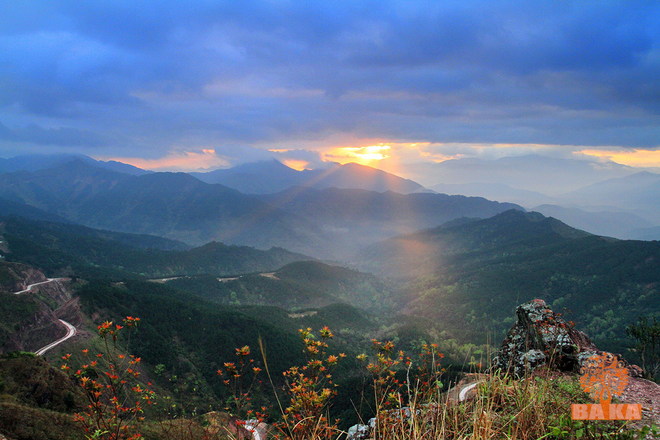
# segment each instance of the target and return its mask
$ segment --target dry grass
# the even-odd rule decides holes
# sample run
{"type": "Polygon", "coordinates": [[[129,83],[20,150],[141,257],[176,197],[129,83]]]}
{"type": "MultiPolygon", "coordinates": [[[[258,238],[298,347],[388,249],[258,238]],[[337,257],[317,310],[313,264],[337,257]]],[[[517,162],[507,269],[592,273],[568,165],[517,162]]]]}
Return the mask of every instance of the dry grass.
{"type": "Polygon", "coordinates": [[[404,409],[380,411],[372,438],[376,440],[479,440],[502,439],[512,440],[561,439],[624,439],[643,438],[643,434],[627,430],[625,422],[575,421],[570,418],[570,403],[582,403],[590,401],[578,385],[576,378],[568,376],[536,375],[517,380],[505,375],[484,375],[485,380],[476,387],[476,397],[464,402],[449,401],[446,396],[440,400],[419,402],[414,394],[410,400],[411,404],[405,412],[407,416],[401,416],[404,409]]]}

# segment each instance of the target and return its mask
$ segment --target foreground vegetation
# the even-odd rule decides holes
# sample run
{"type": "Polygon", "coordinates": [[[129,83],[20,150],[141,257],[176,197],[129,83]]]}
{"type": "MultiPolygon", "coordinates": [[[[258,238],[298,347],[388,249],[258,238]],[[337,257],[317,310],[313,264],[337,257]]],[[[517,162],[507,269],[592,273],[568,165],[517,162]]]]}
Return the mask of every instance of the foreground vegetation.
{"type": "MultiPolygon", "coordinates": [[[[331,354],[334,335],[329,328],[300,330],[302,362],[286,369],[280,377],[274,378],[262,343],[256,353],[248,346],[238,347],[215,373],[229,392],[224,407],[202,414],[172,412],[171,397],[165,388],[159,396],[148,370],[141,366],[141,358],[126,353],[126,348],[139,340],[126,337],[126,332],[142,324],[141,319],[129,316],[118,322],[104,321],[98,325],[98,344],[75,355],[65,354],[59,371],[34,355],[17,353],[0,358],[0,392],[0,427],[12,438],[18,440],[62,439],[127,440],[184,440],[201,439],[234,440],[244,438],[259,421],[269,422],[269,438],[284,440],[327,440],[343,438],[348,433],[331,413],[339,392],[334,378],[342,363],[350,361],[345,353],[331,354]],[[249,427],[244,419],[256,419],[249,427]]],[[[354,407],[359,416],[373,417],[370,439],[382,440],[571,439],[642,439],[658,430],[652,426],[642,426],[620,421],[577,421],[570,418],[570,404],[591,403],[591,398],[581,390],[577,377],[546,370],[539,370],[521,379],[495,372],[470,375],[470,382],[477,383],[473,397],[460,402],[455,392],[446,392],[447,373],[442,355],[435,344],[424,344],[420,353],[409,355],[396,348],[393,342],[372,340],[372,352],[358,355],[366,388],[353,391],[354,407]]]]}
{"type": "MultiPolygon", "coordinates": [[[[541,372],[520,380],[485,372],[491,346],[512,323],[512,308],[530,295],[548,298],[553,307],[572,304],[574,314],[601,348],[623,352],[637,340],[634,353],[649,372],[657,371],[658,291],[657,243],[623,242],[594,237],[548,219],[513,213],[478,222],[465,221],[401,239],[408,244],[424,243],[433,264],[431,274],[411,272],[401,291],[371,275],[313,261],[279,264],[297,256],[284,252],[256,252],[214,244],[193,250],[177,250],[176,244],[135,236],[108,236],[95,230],[69,231],[68,227],[7,222],[4,233],[12,248],[9,257],[27,260],[52,274],[79,275],[73,282],[83,328],[103,330],[101,335],[66,343],[66,370],[55,370],[40,358],[23,352],[0,359],[0,431],[13,440],[82,439],[141,438],[152,440],[241,438],[241,420],[259,418],[272,425],[271,435],[284,440],[333,439],[343,436],[352,425],[374,418],[374,438],[383,440],[470,439],[629,439],[637,435],[624,423],[571,421],[569,404],[589,401],[573,377],[541,372]],[[466,370],[480,373],[475,399],[459,403],[448,390],[466,370]],[[141,316],[138,337],[129,342],[122,336],[125,317],[141,316]],[[145,281],[144,276],[186,274],[171,280],[145,281]],[[248,270],[254,273],[238,276],[232,271],[248,270]],[[89,357],[100,353],[103,363],[89,357]]],[[[0,344],[41,305],[36,295],[7,295],[0,312],[0,344]]],[[[14,277],[7,271],[1,278],[6,291],[16,290],[14,277]]],[[[378,254],[387,259],[396,253],[383,251],[378,254]]],[[[47,356],[59,363],[56,349],[47,356]]],[[[396,270],[395,261],[383,265],[396,270]]]]}

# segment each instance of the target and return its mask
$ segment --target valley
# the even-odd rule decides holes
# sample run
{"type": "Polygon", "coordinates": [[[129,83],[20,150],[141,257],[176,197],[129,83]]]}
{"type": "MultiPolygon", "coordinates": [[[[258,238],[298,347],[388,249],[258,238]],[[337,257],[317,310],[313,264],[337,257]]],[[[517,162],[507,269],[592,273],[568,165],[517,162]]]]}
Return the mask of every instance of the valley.
{"type": "MultiPolygon", "coordinates": [[[[538,297],[590,335],[597,346],[641,363],[627,329],[641,318],[656,319],[660,314],[660,242],[624,240],[596,235],[512,203],[495,202],[482,198],[419,192],[402,193],[307,185],[288,187],[272,193],[249,194],[183,174],[118,172],[78,158],[49,168],[0,174],[0,238],[2,242],[0,268],[0,366],[21,363],[48,367],[30,354],[34,353],[56,367],[61,356],[72,352],[72,361],[82,362],[81,350],[101,350],[104,344],[96,332],[106,322],[120,323],[128,317],[141,318],[135,338],[117,340],[119,353],[135,353],[142,358],[140,387],[150,383],[170,416],[183,417],[223,408],[230,392],[217,374],[236,356],[236,348],[250,346],[259,369],[267,367],[275,387],[286,387],[281,375],[291,366],[306,362],[298,329],[333,329],[332,351],[346,356],[335,372],[338,394],[330,413],[341,420],[343,430],[374,412],[359,359],[377,341],[390,341],[397,349],[413,354],[432,344],[443,356],[445,391],[467,371],[481,371],[513,322],[515,308],[538,297]]],[[[16,405],[35,414],[37,428],[52,407],[18,397],[0,404],[0,421],[17,424],[16,405]]],[[[416,186],[380,175],[379,185],[405,185],[414,192],[416,186]]],[[[253,397],[262,405],[274,404],[266,388],[253,397]]],[[[68,411],[81,404],[76,390],[69,389],[68,411]]],[[[55,438],[65,439],[70,426],[65,423],[55,438]]],[[[463,400],[471,388],[462,388],[463,400]]],[[[150,419],[159,411],[149,409],[150,419]]]]}
{"type": "Polygon", "coordinates": [[[660,1],[309,0],[191,1],[5,1],[0,6],[0,440],[660,440],[660,1]]]}

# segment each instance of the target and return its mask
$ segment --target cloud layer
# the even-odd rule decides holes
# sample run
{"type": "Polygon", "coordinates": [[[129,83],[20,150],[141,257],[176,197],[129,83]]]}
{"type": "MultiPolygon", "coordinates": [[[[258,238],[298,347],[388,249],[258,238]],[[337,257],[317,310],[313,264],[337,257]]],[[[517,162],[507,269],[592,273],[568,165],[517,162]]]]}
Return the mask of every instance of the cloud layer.
{"type": "MultiPolygon", "coordinates": [[[[322,152],[331,147],[363,147],[383,142],[446,144],[529,144],[657,150],[660,128],[660,3],[645,1],[415,1],[361,0],[339,1],[166,1],[157,2],[64,0],[47,2],[25,0],[0,6],[0,154],[7,155],[21,151],[73,150],[99,156],[158,158],[213,148],[219,153],[248,145],[253,149],[283,149],[322,152]]],[[[310,160],[292,155],[289,160],[310,160]]]]}

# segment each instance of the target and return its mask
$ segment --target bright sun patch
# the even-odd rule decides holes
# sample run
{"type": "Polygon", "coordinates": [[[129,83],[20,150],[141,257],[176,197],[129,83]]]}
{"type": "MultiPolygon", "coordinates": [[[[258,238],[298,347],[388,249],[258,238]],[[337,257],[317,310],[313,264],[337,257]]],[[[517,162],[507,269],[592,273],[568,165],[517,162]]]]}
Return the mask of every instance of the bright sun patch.
{"type": "Polygon", "coordinates": [[[325,154],[326,159],[343,163],[350,162],[354,162],[362,164],[367,164],[385,159],[391,156],[388,154],[392,148],[388,145],[371,145],[373,146],[357,147],[338,147],[325,154]]]}
{"type": "Polygon", "coordinates": [[[660,167],[660,150],[652,150],[640,149],[612,151],[608,150],[587,149],[580,151],[580,153],[601,158],[605,158],[614,162],[626,165],[640,167],[660,167]]]}
{"type": "Polygon", "coordinates": [[[288,167],[298,171],[302,171],[308,168],[310,164],[309,162],[304,160],[291,159],[287,159],[282,161],[282,163],[288,167]]]}

